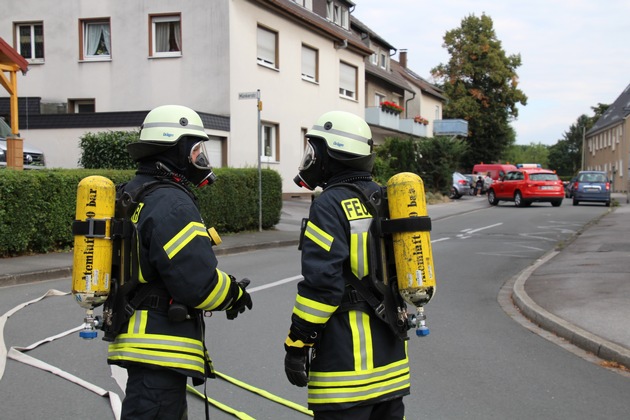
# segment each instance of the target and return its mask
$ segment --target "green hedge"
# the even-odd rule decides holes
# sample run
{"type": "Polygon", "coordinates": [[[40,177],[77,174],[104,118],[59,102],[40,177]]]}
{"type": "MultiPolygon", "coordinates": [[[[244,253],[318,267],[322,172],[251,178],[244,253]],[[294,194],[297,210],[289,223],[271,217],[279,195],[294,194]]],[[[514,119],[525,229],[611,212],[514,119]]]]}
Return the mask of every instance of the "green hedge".
{"type": "MultiPolygon", "coordinates": [[[[4,257],[69,249],[74,244],[70,226],[75,217],[77,183],[86,176],[97,175],[108,177],[116,184],[130,180],[134,174],[134,170],[55,169],[51,170],[25,171],[0,170],[0,257],[4,257]]],[[[214,185],[195,191],[205,223],[216,228],[221,233],[257,230],[259,225],[258,195],[258,170],[253,168],[240,169],[228,168],[215,169],[218,179],[214,185]]],[[[263,228],[270,228],[279,222],[282,205],[282,184],[280,175],[274,170],[262,169],[263,208],[262,217],[263,228]]]]}

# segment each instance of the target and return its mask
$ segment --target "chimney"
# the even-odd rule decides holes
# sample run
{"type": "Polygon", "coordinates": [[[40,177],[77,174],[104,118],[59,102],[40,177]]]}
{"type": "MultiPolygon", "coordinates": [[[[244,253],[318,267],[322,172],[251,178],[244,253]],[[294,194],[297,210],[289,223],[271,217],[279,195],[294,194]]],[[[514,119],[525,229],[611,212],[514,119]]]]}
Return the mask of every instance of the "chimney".
{"type": "Polygon", "coordinates": [[[407,67],[407,50],[405,49],[401,49],[399,52],[399,62],[402,67],[406,69],[407,67]]]}

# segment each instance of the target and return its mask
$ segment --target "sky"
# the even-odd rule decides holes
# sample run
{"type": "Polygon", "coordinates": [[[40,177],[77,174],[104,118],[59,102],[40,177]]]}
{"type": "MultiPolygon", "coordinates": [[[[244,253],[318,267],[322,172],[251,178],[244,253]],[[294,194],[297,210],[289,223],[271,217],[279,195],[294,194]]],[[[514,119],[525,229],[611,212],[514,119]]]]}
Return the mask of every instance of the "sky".
{"type": "MultiPolygon", "coordinates": [[[[492,18],[495,34],[507,56],[520,54],[522,65],[516,69],[519,79],[519,87],[528,98],[526,106],[518,105],[519,115],[512,125],[516,132],[516,143],[523,145],[537,144],[552,145],[561,140],[581,115],[593,116],[592,108],[599,103],[612,104],[630,83],[630,0],[537,0],[519,1],[497,0],[443,0],[439,1],[413,0],[352,0],[356,5],[352,14],[398,50],[407,49],[408,67],[422,77],[433,83],[430,70],[440,64],[446,64],[450,57],[443,45],[443,38],[446,32],[460,27],[463,19],[471,15],[479,17],[484,14],[492,18]]],[[[392,57],[398,61],[398,53],[392,57]]]]}

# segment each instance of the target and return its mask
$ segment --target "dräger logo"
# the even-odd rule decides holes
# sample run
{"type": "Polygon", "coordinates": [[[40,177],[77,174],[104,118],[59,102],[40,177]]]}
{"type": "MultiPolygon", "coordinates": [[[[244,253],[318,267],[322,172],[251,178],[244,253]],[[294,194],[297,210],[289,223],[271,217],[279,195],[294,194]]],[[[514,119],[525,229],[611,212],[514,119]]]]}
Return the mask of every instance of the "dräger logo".
{"type": "Polygon", "coordinates": [[[341,147],[341,148],[345,147],[345,144],[341,142],[337,141],[334,141],[333,144],[334,146],[341,147]]]}
{"type": "Polygon", "coordinates": [[[172,137],[175,135],[171,133],[164,132],[163,135],[163,137],[172,137]]]}

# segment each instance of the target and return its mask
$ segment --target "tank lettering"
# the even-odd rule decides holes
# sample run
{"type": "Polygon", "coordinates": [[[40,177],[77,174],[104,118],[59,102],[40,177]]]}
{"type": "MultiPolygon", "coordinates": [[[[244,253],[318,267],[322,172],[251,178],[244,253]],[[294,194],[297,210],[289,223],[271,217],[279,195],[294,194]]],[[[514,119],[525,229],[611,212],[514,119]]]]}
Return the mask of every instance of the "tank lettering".
{"type": "Polygon", "coordinates": [[[407,207],[417,207],[417,196],[415,188],[410,188],[408,192],[409,192],[409,199],[410,201],[407,207]]]}
{"type": "Polygon", "coordinates": [[[420,234],[412,236],[412,242],[414,249],[413,254],[415,258],[416,267],[417,267],[421,274],[421,278],[425,276],[423,272],[424,268],[423,259],[424,259],[421,236],[420,234]]]}
{"type": "Polygon", "coordinates": [[[84,266],[83,279],[89,283],[91,276],[92,278],[92,274],[94,263],[94,238],[88,238],[84,238],[85,247],[83,252],[85,264],[84,266]]]}
{"type": "Polygon", "coordinates": [[[96,189],[90,189],[89,193],[88,194],[88,202],[86,205],[86,207],[96,207],[97,191],[96,189]]]}

